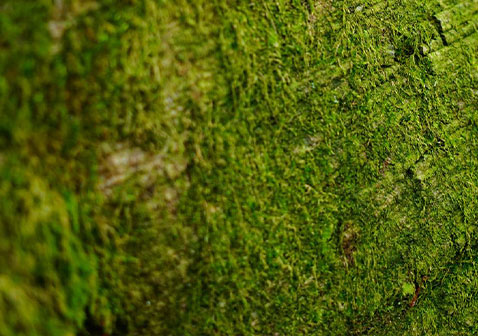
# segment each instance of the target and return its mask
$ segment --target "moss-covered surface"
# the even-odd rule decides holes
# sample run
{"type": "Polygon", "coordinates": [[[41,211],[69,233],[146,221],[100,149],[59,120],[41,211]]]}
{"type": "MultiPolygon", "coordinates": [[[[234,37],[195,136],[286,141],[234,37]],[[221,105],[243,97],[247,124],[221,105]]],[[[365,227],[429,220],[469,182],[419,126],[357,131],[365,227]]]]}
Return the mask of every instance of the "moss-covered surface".
{"type": "Polygon", "coordinates": [[[478,303],[477,233],[478,151],[477,133],[478,79],[476,55],[478,9],[474,0],[330,1],[136,0],[2,0],[0,10],[0,335],[476,335],[478,303]]]}

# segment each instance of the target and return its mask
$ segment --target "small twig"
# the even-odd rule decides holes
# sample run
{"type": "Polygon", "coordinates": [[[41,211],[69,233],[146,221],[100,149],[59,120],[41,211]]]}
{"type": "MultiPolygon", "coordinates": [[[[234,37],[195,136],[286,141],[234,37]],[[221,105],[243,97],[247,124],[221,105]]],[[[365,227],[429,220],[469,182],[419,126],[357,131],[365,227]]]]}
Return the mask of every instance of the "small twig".
{"type": "Polygon", "coordinates": [[[414,307],[415,306],[418,299],[419,294],[421,289],[421,288],[417,283],[415,293],[412,299],[412,300],[409,305],[410,307],[414,307]]]}
{"type": "MultiPolygon", "coordinates": [[[[410,308],[415,306],[419,296],[421,289],[421,288],[420,284],[416,283],[416,286],[415,293],[409,305],[410,308]]],[[[421,282],[422,284],[430,277],[426,276],[422,276],[422,280],[421,282]]]]}

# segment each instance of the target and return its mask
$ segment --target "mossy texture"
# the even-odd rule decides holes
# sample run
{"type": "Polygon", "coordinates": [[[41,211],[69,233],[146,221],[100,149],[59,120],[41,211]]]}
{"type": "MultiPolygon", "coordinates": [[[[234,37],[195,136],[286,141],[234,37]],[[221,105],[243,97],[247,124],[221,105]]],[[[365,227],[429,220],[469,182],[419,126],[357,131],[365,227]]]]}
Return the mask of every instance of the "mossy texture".
{"type": "Polygon", "coordinates": [[[107,0],[3,0],[0,11],[0,335],[473,335],[477,333],[477,218],[478,166],[477,117],[478,95],[476,19],[476,1],[375,1],[107,0]]]}

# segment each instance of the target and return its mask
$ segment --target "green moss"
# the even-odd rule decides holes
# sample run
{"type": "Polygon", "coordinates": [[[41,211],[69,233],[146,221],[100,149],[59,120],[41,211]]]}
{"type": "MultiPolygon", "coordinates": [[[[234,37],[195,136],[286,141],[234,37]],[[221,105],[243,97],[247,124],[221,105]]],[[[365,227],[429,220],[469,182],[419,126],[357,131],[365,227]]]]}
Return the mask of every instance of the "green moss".
{"type": "Polygon", "coordinates": [[[460,17],[459,1],[295,1],[257,2],[241,1],[79,0],[47,1],[7,0],[0,7],[0,335],[299,335],[389,335],[474,334],[476,234],[476,84],[476,39],[471,28],[475,5],[465,1],[468,12],[460,17]],[[446,13],[453,13],[453,40],[447,38],[436,23],[446,13]],[[420,287],[415,305],[409,305],[420,287]]]}

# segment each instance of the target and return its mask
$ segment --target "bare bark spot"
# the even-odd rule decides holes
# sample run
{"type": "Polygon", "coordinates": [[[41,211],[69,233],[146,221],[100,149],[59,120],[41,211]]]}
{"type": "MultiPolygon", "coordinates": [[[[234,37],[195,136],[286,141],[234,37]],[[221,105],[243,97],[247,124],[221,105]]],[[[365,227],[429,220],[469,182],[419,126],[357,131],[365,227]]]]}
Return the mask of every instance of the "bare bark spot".
{"type": "MultiPolygon", "coordinates": [[[[166,177],[172,179],[176,178],[183,172],[186,167],[186,162],[181,160],[175,161],[167,160],[164,155],[148,153],[139,148],[131,148],[123,144],[119,144],[113,151],[105,156],[101,165],[100,170],[101,181],[99,185],[100,190],[109,197],[115,187],[120,185],[135,176],[144,189],[150,188],[154,188],[154,183],[158,177],[166,177]]],[[[170,191],[168,198],[175,198],[170,191]]]]}

